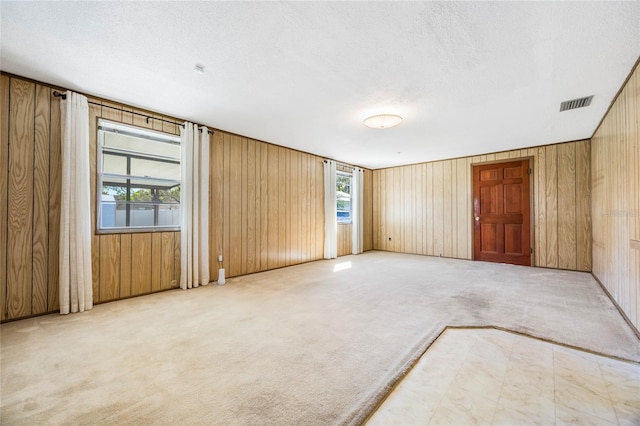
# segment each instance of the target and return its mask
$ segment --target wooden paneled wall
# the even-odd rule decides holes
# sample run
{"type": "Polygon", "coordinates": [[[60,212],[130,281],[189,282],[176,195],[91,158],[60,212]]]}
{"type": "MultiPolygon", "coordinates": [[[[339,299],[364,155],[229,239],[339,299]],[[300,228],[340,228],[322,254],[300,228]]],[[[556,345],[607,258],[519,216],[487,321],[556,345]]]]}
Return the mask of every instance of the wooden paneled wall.
{"type": "MultiPolygon", "coordinates": [[[[180,232],[152,232],[138,233],[96,234],[96,189],[91,194],[92,218],[92,262],[94,303],[100,303],[159,291],[178,287],[180,278],[180,232]]],[[[176,119],[128,107],[128,106],[90,98],[91,101],[100,105],[89,104],[90,146],[90,166],[91,188],[97,188],[97,120],[101,118],[174,134],[179,134],[178,126],[160,120],[174,120],[176,119]],[[148,120],[138,113],[153,117],[148,120]]]]}
{"type": "Polygon", "coordinates": [[[488,162],[531,157],[532,162],[533,214],[532,225],[534,229],[534,262],[536,266],[586,271],[591,271],[590,171],[590,143],[586,140],[512,151],[377,170],[373,171],[373,248],[379,250],[468,259],[472,259],[472,196],[471,165],[488,162]]]}
{"type": "Polygon", "coordinates": [[[282,267],[323,258],[324,236],[324,201],[323,158],[316,156],[223,132],[217,130],[213,137],[213,146],[211,150],[211,197],[210,212],[212,219],[210,242],[211,260],[210,268],[212,280],[217,279],[218,269],[224,266],[226,276],[230,277],[282,267]],[[223,255],[223,261],[218,263],[218,255],[223,255]]]}
{"type": "MultiPolygon", "coordinates": [[[[323,257],[324,222],[323,165],[320,157],[219,131],[211,139],[210,224],[211,280],[217,279],[218,269],[224,266],[227,276],[236,276],[319,259],[323,257]],[[218,254],[223,254],[223,262],[218,262],[218,254]]],[[[0,302],[1,320],[21,318],[59,310],[58,267],[60,198],[60,98],[53,97],[54,88],[12,76],[0,75],[0,175],[0,270],[0,302]]],[[[178,287],[180,278],[180,232],[96,234],[96,192],[92,189],[92,255],[94,304],[178,287]]],[[[102,118],[175,134],[179,133],[178,126],[160,120],[183,121],[91,97],[90,120],[91,189],[96,188],[97,119],[102,118]]],[[[372,249],[372,172],[365,170],[364,250],[372,249]]]]}
{"type": "Polygon", "coordinates": [[[364,191],[363,198],[363,251],[373,250],[373,172],[370,170],[364,169],[363,174],[363,187],[364,191]]]}
{"type": "Polygon", "coordinates": [[[592,202],[593,224],[593,273],[601,282],[637,329],[640,329],[640,136],[639,132],[640,120],[640,72],[637,66],[592,138],[592,202]]]}
{"type": "MultiPolygon", "coordinates": [[[[0,200],[5,208],[0,208],[0,302],[2,320],[26,317],[59,310],[58,264],[61,181],[60,98],[54,97],[50,87],[2,74],[0,78],[1,98],[1,119],[0,168],[3,172],[0,179],[0,200]]],[[[179,279],[179,233],[175,232],[96,235],[96,191],[91,191],[92,224],[92,259],[94,304],[174,287],[179,279]]],[[[176,126],[152,119],[148,121],[142,117],[131,114],[135,109],[119,106],[129,112],[118,111],[98,105],[90,105],[90,122],[91,188],[96,188],[96,162],[97,118],[101,117],[176,134],[176,126]]]]}
{"type": "Polygon", "coordinates": [[[347,255],[352,254],[352,224],[338,224],[337,229],[337,255],[338,257],[347,255]]]}

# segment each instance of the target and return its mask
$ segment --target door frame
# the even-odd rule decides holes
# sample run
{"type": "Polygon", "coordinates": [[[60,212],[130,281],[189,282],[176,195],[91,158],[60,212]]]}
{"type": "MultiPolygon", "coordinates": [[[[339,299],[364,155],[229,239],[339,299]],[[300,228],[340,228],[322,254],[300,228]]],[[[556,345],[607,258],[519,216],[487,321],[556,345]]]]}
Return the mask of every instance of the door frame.
{"type": "MultiPolygon", "coordinates": [[[[520,156],[518,157],[472,162],[470,165],[469,177],[470,181],[470,213],[471,229],[473,230],[475,225],[473,205],[474,199],[474,176],[473,174],[474,166],[488,165],[492,164],[513,162],[525,160],[529,160],[529,167],[531,171],[529,175],[529,189],[530,207],[529,211],[530,221],[530,245],[532,250],[530,259],[531,261],[531,267],[537,266],[537,252],[535,248],[535,211],[536,213],[535,196],[536,187],[535,182],[535,156],[520,156]]],[[[476,261],[475,254],[475,232],[471,232],[471,259],[476,261]]]]}

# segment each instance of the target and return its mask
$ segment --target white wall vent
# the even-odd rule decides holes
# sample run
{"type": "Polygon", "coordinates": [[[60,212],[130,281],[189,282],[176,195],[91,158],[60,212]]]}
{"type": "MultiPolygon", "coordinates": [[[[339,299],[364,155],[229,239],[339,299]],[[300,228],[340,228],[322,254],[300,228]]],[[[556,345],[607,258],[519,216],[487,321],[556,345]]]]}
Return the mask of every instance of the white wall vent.
{"type": "Polygon", "coordinates": [[[593,98],[593,95],[590,96],[562,102],[560,106],[560,112],[589,106],[593,98]]]}

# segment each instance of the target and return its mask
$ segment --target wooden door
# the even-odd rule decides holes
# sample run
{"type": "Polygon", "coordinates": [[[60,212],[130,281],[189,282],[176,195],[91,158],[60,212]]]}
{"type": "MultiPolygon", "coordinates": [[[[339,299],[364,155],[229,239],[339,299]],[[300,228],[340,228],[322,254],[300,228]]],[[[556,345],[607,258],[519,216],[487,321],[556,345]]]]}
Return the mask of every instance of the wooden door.
{"type": "Polygon", "coordinates": [[[479,165],[473,167],[474,245],[474,259],[478,260],[523,265],[531,265],[530,226],[530,210],[529,160],[521,160],[502,163],[479,165]]]}

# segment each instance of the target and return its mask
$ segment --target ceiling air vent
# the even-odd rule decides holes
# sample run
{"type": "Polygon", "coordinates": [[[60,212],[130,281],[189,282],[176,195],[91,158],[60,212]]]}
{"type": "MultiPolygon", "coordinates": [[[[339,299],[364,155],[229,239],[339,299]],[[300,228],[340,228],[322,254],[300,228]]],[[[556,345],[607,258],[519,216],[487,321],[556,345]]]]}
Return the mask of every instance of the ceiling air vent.
{"type": "Polygon", "coordinates": [[[560,112],[575,109],[589,106],[593,98],[593,95],[590,96],[562,102],[560,106],[560,112]]]}

